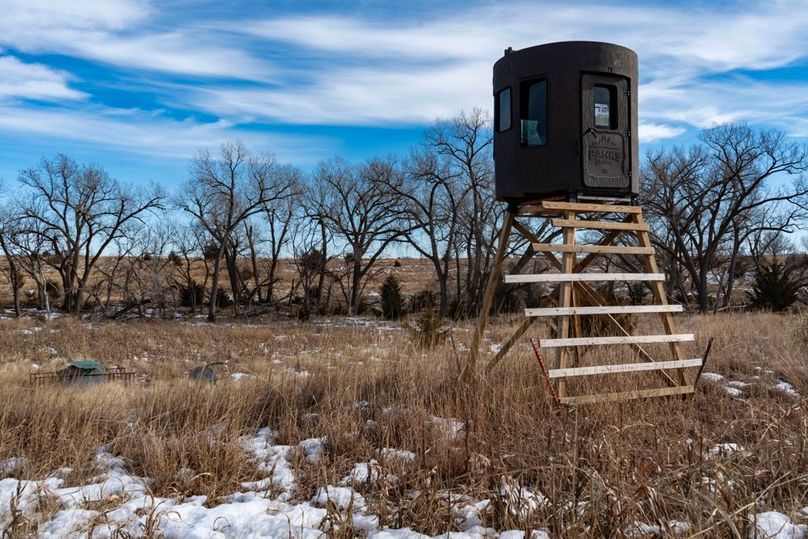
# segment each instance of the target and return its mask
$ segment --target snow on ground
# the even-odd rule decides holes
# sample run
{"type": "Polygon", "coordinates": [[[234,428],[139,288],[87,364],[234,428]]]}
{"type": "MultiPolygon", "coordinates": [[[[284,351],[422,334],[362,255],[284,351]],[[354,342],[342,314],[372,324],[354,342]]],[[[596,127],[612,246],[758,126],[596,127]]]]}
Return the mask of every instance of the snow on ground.
{"type": "Polygon", "coordinates": [[[320,487],[312,500],[312,502],[322,507],[327,507],[329,502],[341,509],[353,508],[355,510],[364,510],[367,506],[364,497],[351,488],[343,487],[328,486],[326,487],[320,487]]]}
{"type": "Polygon", "coordinates": [[[709,372],[706,372],[702,373],[701,378],[707,380],[718,383],[718,382],[722,382],[724,380],[724,376],[721,375],[717,373],[709,372]]]}
{"type": "Polygon", "coordinates": [[[791,397],[795,398],[799,398],[799,393],[794,389],[793,385],[783,380],[779,380],[775,385],[775,389],[782,392],[791,397]]]}
{"type": "Polygon", "coordinates": [[[520,485],[519,482],[509,477],[505,477],[501,478],[500,494],[511,515],[517,518],[528,519],[536,512],[543,507],[549,504],[547,498],[542,494],[531,490],[520,485]]]}
{"type": "MultiPolygon", "coordinates": [[[[275,537],[322,538],[339,522],[347,522],[370,539],[412,539],[429,537],[407,529],[381,528],[378,517],[367,513],[368,503],[353,487],[378,481],[384,472],[377,460],[356,464],[341,486],[328,485],[320,488],[310,500],[296,503],[291,500],[296,483],[295,472],[288,459],[291,451],[301,451],[307,463],[314,464],[320,459],[327,441],[323,438],[311,438],[294,445],[274,445],[275,432],[267,428],[241,440],[242,446],[251,453],[266,478],[241,484],[242,490],[226,496],[215,506],[206,507],[207,497],[165,498],[153,496],[149,491],[149,479],[128,475],[123,459],[110,454],[105,446],[98,449],[94,462],[101,473],[86,484],[66,487],[64,479],[72,470],[61,470],[39,481],[8,478],[0,480],[0,529],[5,529],[13,520],[12,508],[17,514],[38,523],[38,534],[40,538],[81,537],[105,538],[123,536],[157,535],[169,538],[209,538],[275,537]],[[41,512],[48,507],[53,508],[47,513],[41,512]]],[[[490,500],[453,499],[455,522],[460,531],[438,536],[471,539],[494,538],[516,539],[525,537],[524,532],[513,530],[497,534],[494,529],[482,527],[481,515],[489,509],[490,500]]],[[[506,503],[517,511],[531,511],[546,503],[546,498],[511,481],[505,489],[506,503]]],[[[381,460],[407,463],[416,459],[413,452],[384,447],[379,453],[381,460]]],[[[11,473],[25,462],[21,459],[5,459],[3,473],[11,473]]],[[[544,531],[535,531],[530,537],[538,539],[550,539],[544,531]]],[[[453,433],[459,430],[450,420],[445,420],[453,433]]]]}
{"type": "Polygon", "coordinates": [[[454,441],[459,440],[465,429],[465,424],[463,421],[453,418],[445,418],[433,416],[433,422],[436,428],[450,441],[454,441]]]}
{"type": "Polygon", "coordinates": [[[801,525],[793,523],[787,515],[774,511],[770,511],[750,516],[750,521],[753,525],[752,529],[749,534],[749,539],[803,539],[808,538],[808,525],[801,525]]]}
{"type": "Polygon", "coordinates": [[[349,474],[342,479],[341,483],[345,485],[358,485],[378,482],[381,477],[381,466],[374,458],[369,461],[355,464],[349,474]]]}
{"type": "Polygon", "coordinates": [[[706,456],[709,458],[719,456],[728,456],[738,452],[743,452],[743,447],[736,443],[721,443],[715,445],[708,450],[706,456]]]}
{"type": "Polygon", "coordinates": [[[675,520],[667,521],[665,526],[658,524],[649,524],[640,522],[636,522],[624,531],[626,536],[642,538],[651,537],[665,536],[669,534],[677,535],[684,535],[689,529],[689,523],[675,520]]]}
{"type": "Polygon", "coordinates": [[[13,457],[5,460],[0,460],[0,474],[12,474],[24,465],[27,460],[23,458],[13,457]]]}
{"type": "Polygon", "coordinates": [[[326,317],[318,318],[314,321],[314,325],[331,328],[335,327],[352,328],[371,328],[378,332],[387,331],[400,331],[404,329],[400,324],[385,321],[381,321],[377,318],[371,317],[348,316],[346,317],[326,317]]]}
{"type": "Polygon", "coordinates": [[[382,448],[380,451],[380,457],[386,461],[410,462],[414,461],[416,457],[415,453],[409,451],[391,448],[382,448]]]}
{"type": "MultiPolygon", "coordinates": [[[[701,374],[701,379],[720,385],[727,395],[734,398],[740,398],[744,396],[748,390],[756,384],[758,385],[762,383],[761,374],[772,375],[773,371],[756,367],[756,371],[760,374],[758,375],[752,377],[753,383],[736,380],[729,380],[724,376],[720,374],[712,372],[705,372],[701,374]]],[[[772,388],[779,391],[792,398],[799,398],[800,394],[796,390],[793,385],[783,379],[778,379],[772,388]]]]}

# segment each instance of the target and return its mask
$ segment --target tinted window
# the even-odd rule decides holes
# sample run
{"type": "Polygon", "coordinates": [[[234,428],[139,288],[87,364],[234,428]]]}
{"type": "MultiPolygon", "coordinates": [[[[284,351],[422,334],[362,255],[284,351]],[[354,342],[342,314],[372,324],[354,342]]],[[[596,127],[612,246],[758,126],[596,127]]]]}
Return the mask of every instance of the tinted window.
{"type": "Polygon", "coordinates": [[[617,129],[616,90],[614,86],[596,85],[593,88],[594,126],[602,128],[613,129],[617,129]]]}
{"type": "Polygon", "coordinates": [[[541,146],[547,143],[547,101],[546,80],[527,82],[522,88],[521,127],[521,143],[529,147],[541,146]]]}
{"type": "Polygon", "coordinates": [[[510,87],[498,92],[495,104],[495,114],[497,129],[500,132],[507,131],[511,126],[511,90],[510,87]]]}

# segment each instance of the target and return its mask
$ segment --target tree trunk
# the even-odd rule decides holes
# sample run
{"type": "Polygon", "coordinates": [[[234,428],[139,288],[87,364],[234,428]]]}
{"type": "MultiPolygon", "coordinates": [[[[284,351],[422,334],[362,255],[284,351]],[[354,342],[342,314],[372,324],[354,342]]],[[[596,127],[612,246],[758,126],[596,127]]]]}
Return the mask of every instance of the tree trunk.
{"type": "Polygon", "coordinates": [[[708,277],[707,270],[703,268],[700,268],[699,279],[697,286],[697,290],[699,303],[699,312],[703,314],[707,313],[709,309],[709,298],[707,286],[708,277]]]}
{"type": "Polygon", "coordinates": [[[723,307],[730,307],[732,302],[732,295],[734,288],[735,274],[737,266],[737,261],[741,245],[741,241],[737,231],[734,235],[733,248],[729,265],[726,289],[722,304],[723,307]]]}
{"type": "Polygon", "coordinates": [[[435,274],[439,285],[439,307],[438,312],[441,317],[445,316],[448,308],[448,276],[443,270],[440,258],[431,258],[435,270],[435,274]]]}
{"type": "Polygon", "coordinates": [[[207,318],[209,322],[216,322],[217,301],[219,286],[219,280],[221,265],[221,261],[223,254],[223,247],[220,243],[216,257],[212,277],[211,296],[209,301],[208,318],[207,318]]]}
{"type": "Polygon", "coordinates": [[[233,306],[234,316],[240,316],[239,305],[239,300],[241,296],[241,289],[239,279],[237,261],[237,253],[235,249],[224,248],[224,256],[228,272],[228,278],[230,283],[232,296],[233,296],[233,306]]]}
{"type": "Polygon", "coordinates": [[[20,277],[18,269],[12,258],[8,257],[9,262],[10,274],[15,315],[18,319],[21,315],[21,310],[19,293],[20,283],[20,277]]]}
{"type": "Polygon", "coordinates": [[[318,306],[321,311],[324,307],[323,302],[323,290],[325,282],[327,259],[327,230],[323,221],[320,221],[321,233],[321,254],[317,290],[317,296],[318,306]]]}
{"type": "MultiPolygon", "coordinates": [[[[261,290],[258,266],[257,261],[257,256],[254,245],[253,236],[253,228],[249,226],[247,233],[247,238],[254,281],[256,286],[257,302],[259,304],[263,302],[262,290],[261,290]]],[[[272,282],[271,284],[272,272],[270,272],[270,282],[268,290],[268,294],[271,295],[271,290],[272,282]]]]}
{"type": "Polygon", "coordinates": [[[358,314],[359,300],[359,296],[361,281],[361,259],[357,257],[353,262],[353,266],[351,284],[351,293],[350,310],[349,315],[353,315],[358,314]]]}

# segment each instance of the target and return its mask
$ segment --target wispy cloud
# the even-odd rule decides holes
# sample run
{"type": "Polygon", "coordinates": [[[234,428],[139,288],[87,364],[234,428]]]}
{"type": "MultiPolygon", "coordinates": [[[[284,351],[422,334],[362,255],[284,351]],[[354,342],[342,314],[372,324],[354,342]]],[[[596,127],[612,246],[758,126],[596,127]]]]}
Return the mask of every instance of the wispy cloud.
{"type": "Polygon", "coordinates": [[[4,0],[4,16],[0,18],[0,43],[24,52],[56,54],[103,62],[118,68],[130,68],[186,75],[265,80],[271,71],[271,66],[230,41],[228,36],[191,24],[175,26],[169,30],[156,30],[151,20],[160,18],[159,11],[146,2],[137,0],[83,0],[79,2],[65,2],[61,0],[4,0]]]}
{"type": "Polygon", "coordinates": [[[320,126],[418,126],[472,107],[491,107],[491,67],[506,46],[521,48],[544,42],[581,39],[617,42],[635,49],[641,58],[640,137],[644,142],[671,139],[691,130],[726,121],[744,121],[781,127],[798,136],[808,136],[808,76],[792,81],[766,74],[773,70],[808,62],[808,14],[803,0],[621,5],[615,2],[524,1],[475,4],[451,12],[436,7],[404,15],[392,8],[337,13],[309,5],[305,15],[291,15],[254,6],[203,15],[170,3],[141,0],[0,0],[4,7],[0,27],[0,103],[0,130],[17,133],[27,132],[103,145],[130,146],[132,151],[186,157],[198,146],[209,146],[227,138],[250,138],[311,159],[312,152],[333,152],[333,141],[320,138],[320,126]],[[300,132],[306,125],[312,137],[277,135],[280,128],[300,132]],[[104,80],[96,80],[72,63],[94,68],[104,80]],[[48,101],[48,106],[37,107],[32,101],[48,101]]]}
{"type": "Polygon", "coordinates": [[[786,101],[769,99],[760,115],[749,110],[760,105],[756,91],[746,95],[744,86],[734,87],[736,81],[712,82],[709,76],[740,70],[762,70],[784,66],[805,57],[808,46],[808,14],[801,2],[782,1],[763,4],[746,3],[695,8],[656,6],[626,7],[613,4],[545,2],[540,6],[520,2],[478,7],[424,21],[396,22],[322,15],[271,18],[239,26],[240,31],[281,47],[293,47],[308,63],[309,71],[289,71],[289,83],[275,87],[235,88],[224,86],[205,89],[191,97],[193,105],[219,114],[251,116],[279,122],[321,124],[350,124],[419,123],[475,106],[490,107],[490,68],[506,44],[519,48],[536,44],[537,34],[543,42],[578,39],[617,41],[636,49],[641,56],[642,84],[640,91],[645,126],[640,135],[645,141],[678,136],[688,127],[701,127],[729,120],[760,120],[786,128],[808,111],[808,94],[786,101]]]}
{"type": "Polygon", "coordinates": [[[333,146],[333,142],[324,137],[306,137],[268,132],[252,132],[236,131],[232,122],[226,120],[204,123],[191,120],[175,120],[167,117],[163,114],[135,109],[112,109],[100,107],[89,107],[83,110],[53,109],[45,110],[22,106],[7,106],[0,104],[0,131],[43,135],[57,138],[78,140],[101,147],[121,149],[140,154],[186,160],[193,156],[199,148],[214,148],[224,141],[237,138],[254,147],[270,151],[286,162],[311,162],[310,153],[321,153],[324,148],[333,146]]]}
{"type": "Polygon", "coordinates": [[[3,55],[0,51],[0,101],[10,98],[18,98],[49,101],[66,99],[71,100],[83,99],[88,96],[82,92],[69,88],[68,83],[70,77],[66,73],[54,70],[42,64],[25,63],[10,55],[3,55]]]}

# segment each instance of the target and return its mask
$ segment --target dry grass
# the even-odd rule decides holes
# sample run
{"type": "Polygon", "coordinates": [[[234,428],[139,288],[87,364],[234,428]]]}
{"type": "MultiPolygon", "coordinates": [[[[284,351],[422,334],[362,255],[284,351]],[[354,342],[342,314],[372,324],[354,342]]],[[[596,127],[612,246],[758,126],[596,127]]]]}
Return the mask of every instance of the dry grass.
{"type": "MultiPolygon", "coordinates": [[[[352,326],[343,318],[331,322],[211,325],[176,322],[85,323],[65,318],[45,323],[28,320],[3,322],[0,331],[0,460],[14,456],[28,459],[14,476],[39,478],[61,467],[73,468],[68,480],[76,485],[95,474],[94,454],[100,445],[126,458],[131,473],[151,477],[155,496],[205,494],[211,503],[261,474],[237,439],[268,425],[279,433],[278,443],[294,444],[309,437],[327,437],[326,452],[318,464],[306,464],[301,454],[291,459],[298,474],[297,499],[310,499],[318,486],[336,483],[356,463],[375,458],[401,481],[362,488],[382,524],[410,527],[427,534],[454,529],[446,495],[494,500],[485,523],[498,529],[547,528],[554,537],[619,536],[635,521],[651,523],[690,522],[690,533],[708,537],[745,536],[751,512],[769,509],[790,513],[808,504],[808,417],[802,397],[794,399],[773,388],[778,379],[788,380],[801,395],[808,395],[804,318],[763,314],[679,317],[681,329],[696,332],[700,341],[686,348],[689,357],[699,357],[709,335],[716,337],[708,370],[751,385],[740,400],[727,397],[723,386],[705,381],[692,399],[661,399],[577,408],[560,414],[553,412],[528,345],[522,341],[472,398],[457,380],[464,344],[471,340],[468,325],[452,331],[460,359],[449,341],[427,351],[412,344],[409,332],[400,326],[352,326]],[[26,378],[33,362],[48,370],[80,356],[136,369],[141,376],[135,385],[110,384],[84,389],[28,386],[26,378]],[[184,373],[194,365],[227,360],[230,371],[250,374],[242,380],[206,385],[187,381],[184,373]],[[535,508],[502,494],[517,484],[543,493],[551,503],[535,508]],[[414,463],[385,462],[378,451],[386,446],[414,451],[414,463]],[[449,437],[434,417],[455,418],[466,424],[457,438],[449,437]],[[739,443],[743,451],[711,455],[709,450],[719,443],[739,443]]],[[[519,320],[502,319],[490,329],[488,344],[502,342],[519,320]]],[[[599,391],[618,389],[611,378],[595,380],[599,391]]],[[[622,361],[628,358],[593,351],[599,361],[622,361]]]]}

